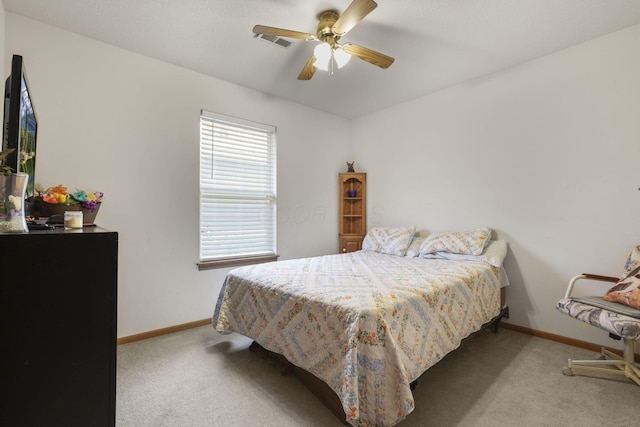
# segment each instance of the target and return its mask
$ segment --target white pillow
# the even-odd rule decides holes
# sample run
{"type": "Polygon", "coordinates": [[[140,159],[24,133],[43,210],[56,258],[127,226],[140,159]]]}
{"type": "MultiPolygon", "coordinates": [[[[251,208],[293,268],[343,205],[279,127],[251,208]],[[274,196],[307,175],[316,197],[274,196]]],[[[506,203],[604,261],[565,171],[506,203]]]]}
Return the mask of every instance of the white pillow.
{"type": "Polygon", "coordinates": [[[415,235],[409,246],[406,252],[406,257],[418,257],[420,250],[420,248],[426,237],[416,236],[415,235]]]}
{"type": "Polygon", "coordinates": [[[492,229],[487,227],[483,227],[463,232],[446,232],[433,234],[427,237],[420,248],[420,256],[431,253],[444,252],[472,255],[480,255],[491,238],[492,229]]]}
{"type": "Polygon", "coordinates": [[[399,256],[404,256],[415,233],[415,226],[409,227],[385,228],[373,228],[368,232],[363,241],[362,248],[363,251],[370,251],[399,256]]]}
{"type": "Polygon", "coordinates": [[[492,240],[486,247],[482,254],[478,255],[473,255],[444,252],[443,251],[439,252],[421,255],[422,258],[449,259],[447,260],[458,260],[479,261],[487,263],[495,267],[501,267],[507,253],[507,242],[503,240],[492,240]]]}

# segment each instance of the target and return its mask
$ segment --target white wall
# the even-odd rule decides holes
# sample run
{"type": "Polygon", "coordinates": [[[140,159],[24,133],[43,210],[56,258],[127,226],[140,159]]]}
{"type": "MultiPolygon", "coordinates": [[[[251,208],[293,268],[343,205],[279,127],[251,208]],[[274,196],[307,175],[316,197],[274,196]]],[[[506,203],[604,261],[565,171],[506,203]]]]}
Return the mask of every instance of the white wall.
{"type": "MultiPolygon", "coordinates": [[[[126,51],[7,12],[5,59],[16,52],[24,56],[39,124],[36,182],[45,187],[61,184],[105,193],[105,200],[97,218],[99,226],[119,232],[119,279],[118,336],[126,336],[210,317],[223,279],[228,269],[198,272],[195,265],[198,260],[198,194],[199,114],[202,109],[278,126],[278,249],[282,259],[337,252],[337,177],[347,159],[349,122],[344,119],[126,51]],[[323,138],[316,129],[331,129],[332,139],[323,138]]],[[[78,278],[91,286],[91,278],[78,278]]]]}
{"type": "Polygon", "coordinates": [[[640,27],[635,27],[356,120],[352,122],[170,65],[8,13],[0,25],[6,22],[5,50],[2,61],[16,53],[24,55],[40,124],[37,180],[43,187],[59,183],[107,193],[97,221],[101,226],[120,232],[119,301],[119,337],[209,317],[226,270],[197,272],[197,222],[198,114],[201,108],[278,126],[279,235],[278,246],[282,259],[336,252],[337,246],[337,172],[344,170],[344,160],[355,160],[357,169],[368,172],[369,226],[411,224],[430,231],[457,230],[488,224],[511,243],[506,265],[512,284],[508,293],[512,324],[611,345],[605,335],[557,313],[554,307],[571,276],[582,271],[617,275],[630,248],[639,243],[640,181],[637,164],[640,147],[640,27]],[[328,140],[309,130],[331,128],[335,139],[328,140]]]}
{"type": "Polygon", "coordinates": [[[369,226],[415,225],[432,232],[464,229],[485,225],[492,227],[511,244],[506,266],[512,284],[507,293],[511,312],[510,323],[579,339],[612,345],[606,334],[560,314],[554,307],[572,276],[582,272],[619,275],[627,253],[640,242],[640,167],[640,26],[636,26],[566,50],[357,119],[352,124],[352,150],[356,161],[368,174],[369,226]]]}

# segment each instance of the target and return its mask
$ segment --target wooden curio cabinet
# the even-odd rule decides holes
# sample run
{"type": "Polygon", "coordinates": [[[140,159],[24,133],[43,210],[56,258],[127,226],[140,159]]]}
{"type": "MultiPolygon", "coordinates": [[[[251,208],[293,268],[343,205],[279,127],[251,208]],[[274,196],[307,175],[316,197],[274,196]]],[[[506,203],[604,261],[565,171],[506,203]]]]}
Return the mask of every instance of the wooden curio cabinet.
{"type": "Polygon", "coordinates": [[[366,173],[340,173],[340,201],[339,224],[339,230],[340,252],[344,253],[356,251],[362,249],[362,242],[366,234],[366,173]]]}

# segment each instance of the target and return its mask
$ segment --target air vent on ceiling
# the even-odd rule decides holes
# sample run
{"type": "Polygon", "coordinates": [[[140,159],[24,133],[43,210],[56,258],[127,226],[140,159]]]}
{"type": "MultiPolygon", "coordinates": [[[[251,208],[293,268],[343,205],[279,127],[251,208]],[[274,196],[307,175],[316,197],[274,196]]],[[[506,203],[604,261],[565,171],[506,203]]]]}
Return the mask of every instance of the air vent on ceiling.
{"type": "Polygon", "coordinates": [[[278,45],[285,48],[289,46],[291,43],[290,41],[283,39],[277,36],[271,35],[260,34],[256,34],[255,37],[278,45]]]}

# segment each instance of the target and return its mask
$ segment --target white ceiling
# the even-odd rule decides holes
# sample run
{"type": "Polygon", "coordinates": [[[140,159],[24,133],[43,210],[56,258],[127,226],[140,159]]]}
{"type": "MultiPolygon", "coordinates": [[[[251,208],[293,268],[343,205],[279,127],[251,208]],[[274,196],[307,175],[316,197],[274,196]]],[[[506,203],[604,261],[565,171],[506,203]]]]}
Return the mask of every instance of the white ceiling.
{"type": "Polygon", "coordinates": [[[296,39],[287,49],[253,37],[252,29],[255,24],[284,28],[315,34],[319,12],[329,9],[344,11],[351,0],[3,0],[6,11],[18,14],[138,53],[315,108],[351,118],[374,111],[542,56],[639,23],[640,19],[640,0],[377,0],[379,6],[340,41],[358,44],[394,57],[396,62],[388,69],[383,70],[355,58],[331,77],[319,70],[310,81],[298,81],[297,77],[311,55],[315,43],[296,39]]]}

